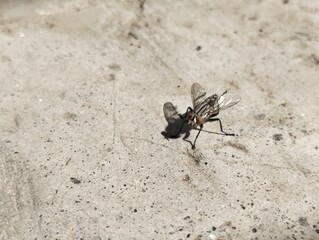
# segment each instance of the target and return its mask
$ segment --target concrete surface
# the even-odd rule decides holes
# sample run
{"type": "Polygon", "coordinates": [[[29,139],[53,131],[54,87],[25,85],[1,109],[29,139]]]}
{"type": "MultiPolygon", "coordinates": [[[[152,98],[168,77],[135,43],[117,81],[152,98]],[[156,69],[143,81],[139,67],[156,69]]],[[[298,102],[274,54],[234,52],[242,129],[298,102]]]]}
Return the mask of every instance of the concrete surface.
{"type": "MultiPolygon", "coordinates": [[[[123,1],[76,0],[66,1],[15,1],[0,2],[0,135],[0,239],[243,239],[319,239],[319,166],[318,149],[319,31],[319,4],[317,0],[239,1],[123,1]],[[189,143],[180,138],[167,141],[161,134],[167,124],[163,114],[163,103],[172,102],[181,113],[191,104],[190,87],[193,82],[199,82],[211,93],[221,93],[226,89],[242,98],[240,103],[220,114],[225,130],[237,133],[238,137],[229,137],[203,131],[197,142],[197,149],[193,151],[189,143]]],[[[218,132],[218,124],[208,123],[204,127],[207,131],[218,132]]],[[[188,139],[193,141],[197,131],[192,130],[188,139]]]]}

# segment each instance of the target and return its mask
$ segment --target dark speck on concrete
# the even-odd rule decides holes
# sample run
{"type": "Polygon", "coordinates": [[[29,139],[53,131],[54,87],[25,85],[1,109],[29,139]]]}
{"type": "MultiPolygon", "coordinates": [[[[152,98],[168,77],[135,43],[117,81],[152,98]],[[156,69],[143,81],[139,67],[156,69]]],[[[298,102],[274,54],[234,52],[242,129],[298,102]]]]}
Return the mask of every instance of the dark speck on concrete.
{"type": "Polygon", "coordinates": [[[199,51],[203,48],[201,46],[197,46],[196,49],[198,51],[199,51]]]}
{"type": "Polygon", "coordinates": [[[274,134],[273,137],[274,140],[277,141],[281,141],[283,139],[283,135],[281,134],[274,134]]]}
{"type": "Polygon", "coordinates": [[[266,115],[262,113],[263,114],[258,114],[253,117],[257,120],[264,120],[266,116],[266,115]]]}
{"type": "Polygon", "coordinates": [[[299,217],[298,222],[301,226],[308,226],[309,224],[306,217],[299,217]]]}
{"type": "Polygon", "coordinates": [[[197,238],[196,236],[194,240],[201,240],[202,239],[202,235],[198,235],[197,238]]]}
{"type": "Polygon", "coordinates": [[[215,231],[216,229],[217,228],[213,226],[212,229],[212,231],[215,231]]]}
{"type": "Polygon", "coordinates": [[[256,227],[255,229],[254,227],[252,230],[253,233],[256,233],[257,231],[256,227]]]}
{"type": "Polygon", "coordinates": [[[75,184],[80,184],[81,182],[79,179],[72,177],[69,179],[75,184]]]}
{"type": "Polygon", "coordinates": [[[187,174],[181,179],[184,181],[189,181],[190,180],[190,176],[187,174]]]}

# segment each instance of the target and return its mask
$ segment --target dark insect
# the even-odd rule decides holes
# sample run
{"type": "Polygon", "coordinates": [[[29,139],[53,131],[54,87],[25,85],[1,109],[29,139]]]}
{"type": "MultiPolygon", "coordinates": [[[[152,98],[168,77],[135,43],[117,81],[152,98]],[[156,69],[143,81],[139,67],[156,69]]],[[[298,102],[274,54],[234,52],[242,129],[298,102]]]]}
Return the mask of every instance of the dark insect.
{"type": "MultiPolygon", "coordinates": [[[[226,133],[223,129],[221,121],[219,118],[215,118],[219,113],[219,112],[228,108],[236,104],[240,101],[240,98],[231,99],[227,100],[224,96],[227,92],[227,91],[220,95],[214,94],[206,98],[206,92],[199,83],[194,83],[191,88],[191,93],[193,108],[189,107],[187,108],[186,112],[183,116],[185,119],[182,124],[177,134],[169,137],[173,138],[178,136],[182,131],[184,124],[187,123],[193,128],[199,126],[199,130],[193,144],[192,143],[192,148],[195,149],[195,144],[198,137],[200,133],[203,128],[204,123],[208,122],[217,121],[219,122],[221,132],[222,132],[226,135],[234,136],[235,134],[226,133]]],[[[164,104],[164,114],[166,119],[173,114],[173,115],[177,116],[176,109],[173,109],[169,102],[166,107],[166,109],[164,104]]]]}

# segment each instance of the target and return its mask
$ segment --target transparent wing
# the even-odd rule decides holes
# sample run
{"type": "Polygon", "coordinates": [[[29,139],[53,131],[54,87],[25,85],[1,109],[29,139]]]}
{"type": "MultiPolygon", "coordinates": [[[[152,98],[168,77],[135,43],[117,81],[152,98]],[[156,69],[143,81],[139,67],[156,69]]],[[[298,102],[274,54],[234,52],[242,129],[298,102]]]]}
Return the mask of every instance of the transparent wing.
{"type": "Polygon", "coordinates": [[[170,102],[166,102],[163,106],[163,108],[164,116],[167,122],[171,124],[175,122],[175,121],[177,121],[175,120],[180,118],[177,111],[176,107],[170,102]]]}
{"type": "Polygon", "coordinates": [[[191,94],[193,106],[195,109],[195,106],[202,102],[205,98],[206,93],[203,87],[198,83],[193,83],[191,87],[191,94]]]}
{"type": "Polygon", "coordinates": [[[218,102],[219,110],[221,111],[233,106],[239,102],[240,102],[240,98],[238,97],[232,97],[226,98],[226,97],[222,95],[219,99],[218,102]]]}

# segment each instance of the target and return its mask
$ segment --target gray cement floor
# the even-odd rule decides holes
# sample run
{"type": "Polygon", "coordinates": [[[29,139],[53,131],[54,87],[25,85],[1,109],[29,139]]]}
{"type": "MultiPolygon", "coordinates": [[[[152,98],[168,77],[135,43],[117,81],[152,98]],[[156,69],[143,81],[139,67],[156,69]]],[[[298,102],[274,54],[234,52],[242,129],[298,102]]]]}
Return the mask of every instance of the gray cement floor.
{"type": "MultiPolygon", "coordinates": [[[[319,4],[317,0],[249,1],[158,1],[154,0],[126,1],[79,0],[63,1],[16,1],[0,2],[0,196],[0,239],[211,239],[319,239],[319,139],[318,135],[319,47],[319,4]],[[225,131],[237,133],[236,137],[218,135],[218,123],[207,123],[198,140],[196,151],[182,137],[167,141],[161,133],[167,125],[163,112],[163,104],[170,101],[183,113],[191,104],[190,87],[193,82],[198,82],[206,88],[208,93],[222,93],[226,88],[231,94],[241,96],[241,102],[220,114],[225,131]]],[[[192,130],[187,140],[193,141],[198,131],[192,130]]]]}

